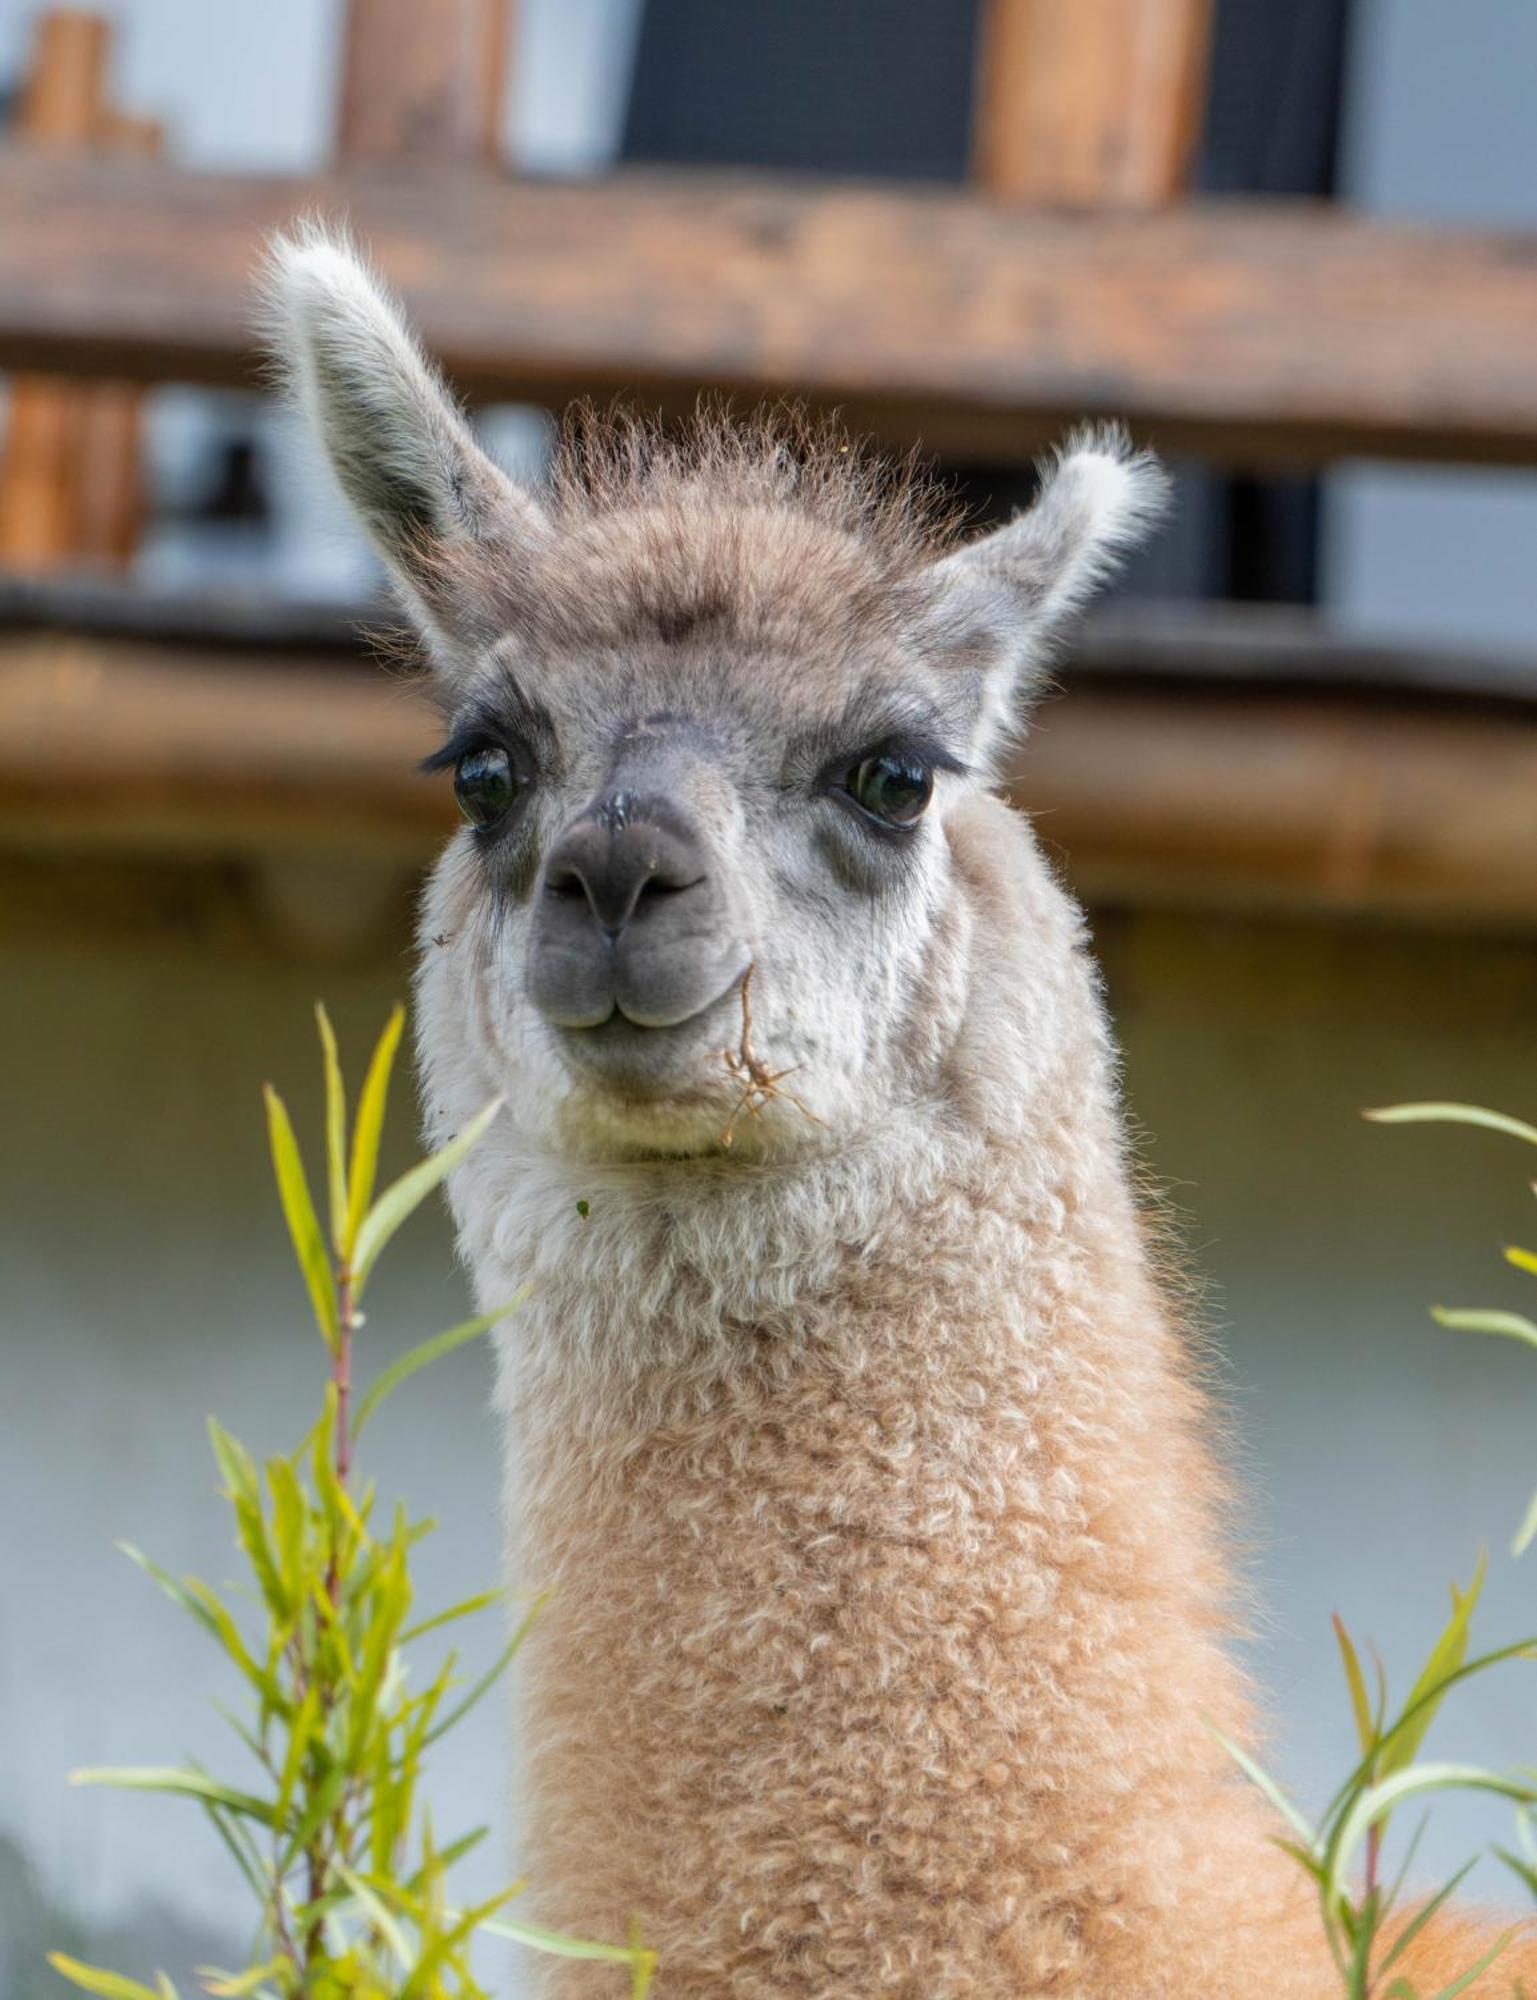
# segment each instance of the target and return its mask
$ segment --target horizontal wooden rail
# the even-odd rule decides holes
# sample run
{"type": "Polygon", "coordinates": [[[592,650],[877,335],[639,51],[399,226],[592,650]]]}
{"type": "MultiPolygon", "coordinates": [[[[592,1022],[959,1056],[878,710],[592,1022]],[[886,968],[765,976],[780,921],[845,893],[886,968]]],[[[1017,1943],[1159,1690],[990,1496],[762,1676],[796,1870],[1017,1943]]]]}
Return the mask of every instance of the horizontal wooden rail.
{"type": "Polygon", "coordinates": [[[537,183],[456,168],[358,168],[319,183],[203,175],[148,161],[44,160],[0,149],[0,367],[155,380],[245,381],[253,377],[252,280],[265,234],[302,212],[346,215],[399,288],[456,380],[471,394],[559,403],[574,393],[628,392],[677,406],[706,386],[748,395],[800,393],[889,438],[999,462],[1025,457],[1065,422],[1085,414],[1120,414],[1160,444],[1238,463],[1317,463],[1352,453],[1537,464],[1537,238],[1424,229],[1320,209],[1230,201],[1139,214],[1022,210],[966,192],[765,181],[743,176],[625,174],[591,184],[537,183]]]}
{"type": "MultiPolygon", "coordinates": [[[[1537,846],[1530,837],[1537,786],[1537,709],[1514,705],[1195,678],[1171,690],[1111,675],[1065,676],[1067,692],[1045,704],[1009,784],[1084,895],[1101,903],[1369,913],[1423,923],[1537,929],[1537,846]]],[[[355,662],[291,653],[279,665],[190,642],[174,649],[77,633],[0,634],[0,852],[166,852],[186,858],[265,857],[293,851],[416,867],[455,819],[447,783],[415,772],[438,727],[421,692],[355,662]]]]}

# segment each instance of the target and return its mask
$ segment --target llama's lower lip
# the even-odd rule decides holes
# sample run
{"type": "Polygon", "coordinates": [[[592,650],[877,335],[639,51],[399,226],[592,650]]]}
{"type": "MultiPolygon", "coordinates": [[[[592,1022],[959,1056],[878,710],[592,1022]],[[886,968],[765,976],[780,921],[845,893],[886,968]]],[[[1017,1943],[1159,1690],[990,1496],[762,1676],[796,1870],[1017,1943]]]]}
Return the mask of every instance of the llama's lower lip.
{"type": "Polygon", "coordinates": [[[600,1025],[555,1030],[565,1062],[585,1080],[633,1101],[719,1095],[724,1077],[724,1054],[738,1006],[738,981],[722,994],[679,1022],[651,1025],[636,1022],[617,1005],[600,1025]]]}

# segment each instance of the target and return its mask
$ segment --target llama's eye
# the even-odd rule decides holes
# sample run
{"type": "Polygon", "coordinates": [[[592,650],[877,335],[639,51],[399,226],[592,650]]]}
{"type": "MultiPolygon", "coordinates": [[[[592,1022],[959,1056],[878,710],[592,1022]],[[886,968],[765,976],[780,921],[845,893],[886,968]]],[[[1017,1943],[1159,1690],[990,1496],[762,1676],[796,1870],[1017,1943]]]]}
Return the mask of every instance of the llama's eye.
{"type": "Polygon", "coordinates": [[[484,746],[468,751],[456,762],[454,784],[456,796],[466,819],[477,829],[487,830],[503,819],[516,801],[523,785],[506,750],[499,746],[484,746]]]}
{"type": "Polygon", "coordinates": [[[886,824],[898,827],[912,826],[922,816],[930,801],[933,788],[933,772],[915,757],[889,751],[866,758],[851,770],[845,782],[849,794],[868,815],[886,824]]]}

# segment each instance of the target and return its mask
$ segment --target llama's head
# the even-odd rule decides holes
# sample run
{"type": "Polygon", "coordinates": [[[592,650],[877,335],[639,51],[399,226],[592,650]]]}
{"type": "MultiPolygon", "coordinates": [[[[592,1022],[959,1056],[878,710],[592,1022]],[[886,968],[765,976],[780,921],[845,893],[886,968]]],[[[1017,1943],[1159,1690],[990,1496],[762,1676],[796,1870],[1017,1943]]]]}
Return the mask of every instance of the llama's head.
{"type": "Polygon", "coordinates": [[[490,463],[368,274],[346,250],[312,236],[279,246],[275,289],[296,384],[341,482],[415,616],[434,667],[447,737],[433,763],[453,783],[467,822],[441,860],[427,908],[423,981],[429,1058],[455,1067],[462,1101],[503,1091],[530,1139],[587,1157],[779,1153],[829,1146],[927,1095],[965,1012],[977,928],[956,877],[955,834],[984,791],[1054,626],[1077,605],[1157,508],[1161,475],[1113,434],[1080,437],[1046,467],[1036,504],[1004,528],[945,553],[924,495],[831,436],[703,421],[679,444],[634,424],[580,426],[562,447],[546,491],[526,492],[490,463]]]}

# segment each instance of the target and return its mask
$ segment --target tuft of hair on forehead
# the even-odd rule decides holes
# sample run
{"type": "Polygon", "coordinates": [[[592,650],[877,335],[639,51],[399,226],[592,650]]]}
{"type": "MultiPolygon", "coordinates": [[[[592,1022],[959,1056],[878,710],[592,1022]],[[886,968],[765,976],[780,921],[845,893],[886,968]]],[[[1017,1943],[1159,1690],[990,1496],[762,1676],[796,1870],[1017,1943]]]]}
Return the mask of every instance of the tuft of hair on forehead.
{"type": "Polygon", "coordinates": [[[618,403],[605,409],[582,401],[566,410],[547,475],[545,498],[552,519],[570,528],[622,510],[705,504],[723,507],[787,509],[855,539],[894,572],[928,562],[960,527],[961,509],[944,484],[926,470],[915,450],[897,459],[844,429],[835,415],[817,415],[795,401],[764,405],[743,416],[727,400],[704,397],[687,420],[671,427],[651,414],[618,403]]]}
{"type": "Polygon", "coordinates": [[[830,638],[840,624],[895,615],[906,585],[916,587],[959,527],[961,511],[947,487],[925,471],[915,453],[897,460],[845,432],[835,420],[787,403],[739,416],[724,402],[703,399],[690,418],[676,426],[623,406],[574,405],[564,417],[538,498],[552,530],[519,594],[518,613],[550,640],[690,637],[792,638],[798,629],[818,627],[830,638]]]}

